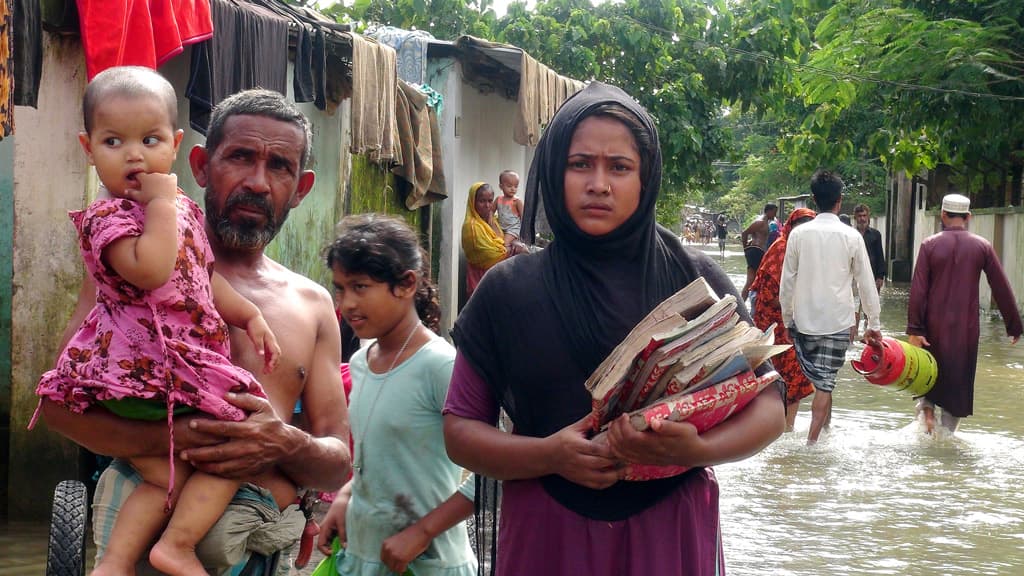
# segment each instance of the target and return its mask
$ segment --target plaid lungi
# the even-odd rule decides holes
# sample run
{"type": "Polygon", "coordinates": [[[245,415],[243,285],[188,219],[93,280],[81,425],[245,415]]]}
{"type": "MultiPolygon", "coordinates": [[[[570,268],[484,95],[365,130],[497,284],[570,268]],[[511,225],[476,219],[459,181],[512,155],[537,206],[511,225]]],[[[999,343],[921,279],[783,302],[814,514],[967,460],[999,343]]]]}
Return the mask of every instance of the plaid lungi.
{"type": "Polygon", "coordinates": [[[830,393],[834,390],[836,374],[845,362],[845,355],[850,343],[850,334],[849,330],[827,335],[807,335],[795,330],[790,330],[794,347],[801,369],[817,390],[830,393]]]}

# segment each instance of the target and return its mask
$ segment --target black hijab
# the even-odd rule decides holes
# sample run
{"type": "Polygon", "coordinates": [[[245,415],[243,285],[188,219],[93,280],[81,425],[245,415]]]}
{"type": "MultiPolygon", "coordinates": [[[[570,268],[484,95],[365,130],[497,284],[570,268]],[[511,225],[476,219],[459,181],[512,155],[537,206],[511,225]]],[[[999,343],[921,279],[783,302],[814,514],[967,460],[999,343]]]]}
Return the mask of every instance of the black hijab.
{"type": "Polygon", "coordinates": [[[522,234],[528,241],[534,238],[539,205],[543,206],[548,223],[555,237],[543,275],[545,285],[556,302],[559,315],[571,338],[576,360],[590,373],[648,311],[680,288],[685,277],[692,277],[692,270],[677,258],[669,245],[680,244],[672,233],[658,226],[655,219],[655,207],[661,184],[662,162],[657,130],[651,118],[643,108],[619,88],[595,81],[565,102],[546,129],[538,146],[528,176],[522,234]],[[614,231],[602,236],[592,236],[582,231],[572,219],[564,201],[564,179],[569,147],[574,133],[581,122],[609,105],[615,105],[636,117],[649,144],[642,152],[642,191],[638,208],[630,218],[614,231]],[[622,277],[628,277],[633,287],[626,292],[616,289],[622,277]]]}
{"type": "MultiPolygon", "coordinates": [[[[584,417],[590,411],[590,398],[583,383],[604,358],[653,307],[697,277],[704,276],[719,294],[735,293],[735,288],[718,266],[701,253],[685,249],[674,234],[655,224],[655,207],[661,179],[661,158],[656,127],[647,112],[621,89],[595,82],[566,101],[553,118],[540,140],[528,177],[522,237],[532,239],[541,202],[555,239],[544,251],[503,261],[488,272],[456,322],[452,333],[459,351],[481,375],[515,425],[515,433],[542,438],[584,417]],[[609,104],[635,117],[634,137],[639,132],[650,145],[640,147],[642,190],[637,211],[611,233],[596,237],[583,232],[573,221],[564,202],[564,177],[570,143],[578,125],[589,116],[605,114],[609,104]]],[[[682,483],[687,475],[646,482],[620,482],[605,490],[590,490],[554,474],[540,479],[547,492],[566,507],[588,518],[620,521],[654,504],[682,483]]]]}

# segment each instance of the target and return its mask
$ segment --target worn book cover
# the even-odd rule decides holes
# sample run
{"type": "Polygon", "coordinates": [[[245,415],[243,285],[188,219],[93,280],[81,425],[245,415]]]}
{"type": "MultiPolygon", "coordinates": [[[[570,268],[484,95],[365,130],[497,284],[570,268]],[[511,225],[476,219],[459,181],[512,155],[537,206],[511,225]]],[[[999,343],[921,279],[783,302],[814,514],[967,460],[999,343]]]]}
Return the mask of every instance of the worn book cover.
{"type": "Polygon", "coordinates": [[[714,335],[727,331],[738,322],[739,318],[735,311],[736,305],[734,296],[728,295],[684,326],[680,333],[669,335],[662,339],[663,344],[649,354],[637,356],[633,369],[627,375],[631,391],[621,404],[622,411],[629,411],[645,404],[655,390],[655,386],[663,374],[678,361],[680,357],[703,344],[706,340],[714,335]]]}
{"type": "Polygon", "coordinates": [[[703,278],[698,278],[662,302],[643,318],[638,324],[598,367],[585,384],[592,397],[593,406],[592,419],[595,430],[608,418],[610,411],[615,409],[621,398],[628,397],[632,383],[627,377],[638,356],[651,353],[665,342],[661,339],[678,332],[691,320],[696,318],[720,299],[703,278]]]}
{"type": "MultiPolygon", "coordinates": [[[[705,432],[740,411],[764,389],[779,377],[775,371],[770,371],[759,377],[748,371],[701,390],[665,398],[661,401],[630,414],[630,421],[637,430],[646,430],[655,419],[663,419],[675,421],[686,421],[694,425],[699,433],[705,432]]],[[[678,475],[689,469],[684,466],[662,466],[628,463],[624,479],[633,481],[658,479],[678,475]]],[[[595,436],[595,441],[602,442],[606,431],[595,436]]]]}
{"type": "Polygon", "coordinates": [[[637,430],[643,431],[649,428],[652,421],[659,419],[675,421],[687,421],[695,425],[700,433],[721,422],[743,407],[766,386],[778,378],[778,374],[772,370],[758,378],[751,369],[741,373],[696,391],[688,391],[666,397],[652,404],[629,413],[630,421],[637,430]]]}

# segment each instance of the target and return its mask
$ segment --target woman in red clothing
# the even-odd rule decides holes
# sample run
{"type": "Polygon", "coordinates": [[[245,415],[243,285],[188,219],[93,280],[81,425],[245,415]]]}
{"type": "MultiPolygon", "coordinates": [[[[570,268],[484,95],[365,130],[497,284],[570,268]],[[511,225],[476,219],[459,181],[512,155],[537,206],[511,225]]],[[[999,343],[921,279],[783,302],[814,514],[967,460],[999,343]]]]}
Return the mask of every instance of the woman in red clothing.
{"type": "MultiPolygon", "coordinates": [[[[753,309],[753,321],[758,328],[765,330],[774,323],[775,344],[793,344],[782,321],[780,304],[778,298],[783,264],[789,233],[798,225],[812,220],[816,215],[815,211],[805,208],[798,208],[791,213],[779,237],[768,249],[761,261],[750,289],[756,296],[753,309]]],[[[786,383],[786,411],[787,431],[792,431],[801,399],[813,393],[814,389],[811,383],[803,373],[798,363],[794,349],[790,348],[783,353],[773,358],[772,362],[786,383]]]]}

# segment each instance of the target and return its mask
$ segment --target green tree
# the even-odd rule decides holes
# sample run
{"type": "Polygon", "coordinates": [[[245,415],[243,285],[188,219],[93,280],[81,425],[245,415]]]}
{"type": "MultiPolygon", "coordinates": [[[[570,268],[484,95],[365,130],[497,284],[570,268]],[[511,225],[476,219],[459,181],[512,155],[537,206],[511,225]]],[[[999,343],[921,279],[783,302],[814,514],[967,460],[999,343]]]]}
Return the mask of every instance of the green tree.
{"type": "MultiPolygon", "coordinates": [[[[731,141],[720,117],[724,103],[741,95],[752,96],[761,86],[724,80],[731,78],[729,67],[741,64],[753,74],[766,63],[730,60],[725,50],[713,43],[733,35],[722,30],[729,25],[729,7],[723,2],[706,3],[693,0],[639,0],[591,5],[589,0],[541,0],[532,13],[514,3],[506,16],[498,21],[498,40],[519,46],[550,67],[575,78],[598,80],[618,85],[636,98],[657,120],[664,161],[664,184],[658,210],[659,221],[675,226],[683,202],[706,201],[720,190],[719,174],[712,163],[730,154],[731,141]]],[[[762,77],[771,78],[773,73],[761,71],[762,77]]]]}
{"type": "Polygon", "coordinates": [[[325,9],[325,13],[340,21],[352,23],[357,31],[363,31],[374,25],[387,25],[410,30],[425,30],[438,39],[453,40],[461,35],[489,36],[496,20],[492,0],[355,0],[349,7],[339,2],[325,9]]]}
{"type": "Polygon", "coordinates": [[[781,98],[772,88],[785,82],[791,73],[777,58],[794,57],[809,43],[806,23],[798,16],[792,3],[763,0],[739,5],[735,16],[726,0],[629,0],[593,5],[590,0],[539,0],[532,11],[522,2],[511,3],[504,17],[495,19],[490,0],[358,0],[350,7],[335,7],[334,16],[354,22],[359,30],[376,23],[427,30],[439,39],[452,40],[465,33],[516,45],[559,73],[583,80],[599,80],[620,86],[642,103],[657,121],[664,162],[664,180],[658,208],[659,221],[675,226],[683,202],[713,202],[724,190],[720,172],[713,167],[713,162],[736,154],[729,127],[721,119],[724,106],[735,101],[740,108],[764,108],[781,98]]]}
{"type": "Polygon", "coordinates": [[[971,2],[846,0],[836,3],[825,12],[814,32],[818,48],[810,52],[806,63],[794,75],[795,85],[808,109],[798,131],[787,137],[784,146],[796,165],[810,166],[824,159],[845,160],[856,154],[878,157],[888,168],[915,173],[942,163],[951,165],[955,173],[981,173],[975,183],[984,188],[1011,178],[1019,192],[1024,106],[1024,3],[999,0],[976,0],[971,2]],[[835,144],[823,148],[822,141],[835,144]]]}

